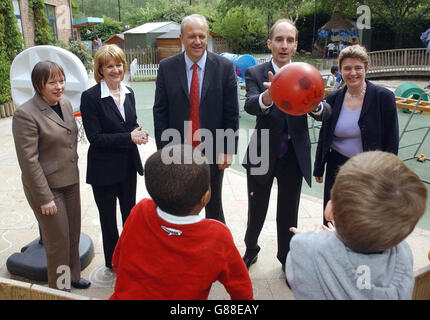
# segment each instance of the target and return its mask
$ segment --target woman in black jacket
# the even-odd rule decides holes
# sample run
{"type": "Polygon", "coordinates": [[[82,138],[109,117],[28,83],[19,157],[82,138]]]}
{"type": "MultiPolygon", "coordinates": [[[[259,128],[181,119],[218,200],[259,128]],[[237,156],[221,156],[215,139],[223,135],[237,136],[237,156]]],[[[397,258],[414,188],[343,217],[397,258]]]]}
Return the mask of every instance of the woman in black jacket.
{"type": "MultiPolygon", "coordinates": [[[[344,88],[330,93],[325,101],[332,106],[332,116],[323,122],[319,135],[313,174],[318,183],[323,183],[323,175],[325,170],[324,199],[324,210],[330,198],[330,192],[333,185],[338,168],[354,155],[364,151],[377,150],[391,152],[397,155],[399,143],[399,134],[396,104],[394,95],[390,90],[373,84],[364,78],[370,67],[370,60],[365,48],[358,45],[346,47],[339,56],[339,69],[346,85],[344,88]]],[[[328,221],[324,220],[325,226],[328,221]]]]}

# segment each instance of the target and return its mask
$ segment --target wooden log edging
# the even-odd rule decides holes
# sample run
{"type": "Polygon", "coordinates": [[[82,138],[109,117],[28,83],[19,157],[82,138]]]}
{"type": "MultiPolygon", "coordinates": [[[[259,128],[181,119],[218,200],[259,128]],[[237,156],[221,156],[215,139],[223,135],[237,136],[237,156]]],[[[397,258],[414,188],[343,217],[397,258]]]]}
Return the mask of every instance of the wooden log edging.
{"type": "Polygon", "coordinates": [[[5,104],[1,105],[0,106],[0,117],[3,118],[9,117],[13,116],[14,110],[15,112],[16,107],[15,103],[12,101],[11,101],[5,104]]]}

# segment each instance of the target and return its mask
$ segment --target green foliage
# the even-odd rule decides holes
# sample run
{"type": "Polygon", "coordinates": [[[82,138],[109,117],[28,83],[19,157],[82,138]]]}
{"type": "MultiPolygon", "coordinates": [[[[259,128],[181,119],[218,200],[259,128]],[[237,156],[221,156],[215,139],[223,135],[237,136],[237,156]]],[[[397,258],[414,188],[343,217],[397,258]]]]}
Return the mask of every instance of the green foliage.
{"type": "Polygon", "coordinates": [[[265,22],[258,10],[240,6],[229,9],[224,16],[218,18],[213,24],[213,31],[223,36],[228,42],[234,53],[240,53],[240,54],[252,52],[256,53],[263,52],[267,50],[266,42],[267,38],[267,29],[265,26],[265,22]]]}
{"type": "Polygon", "coordinates": [[[13,6],[11,0],[2,0],[0,3],[0,104],[3,104],[11,100],[10,71],[11,64],[16,55],[23,49],[23,41],[14,14],[13,6]]]}
{"type": "Polygon", "coordinates": [[[0,40],[4,45],[5,50],[9,61],[13,61],[16,55],[22,51],[23,47],[23,41],[21,32],[19,30],[16,19],[14,13],[13,5],[11,0],[4,0],[0,2],[0,23],[5,26],[4,33],[0,33],[0,40]]]}
{"type": "Polygon", "coordinates": [[[117,34],[122,32],[123,30],[121,23],[107,16],[103,16],[104,23],[90,26],[87,28],[81,28],[81,40],[94,40],[98,34],[103,42],[112,36],[112,35],[117,34]]]}
{"type": "Polygon", "coordinates": [[[9,60],[5,51],[1,50],[0,51],[0,105],[10,101],[11,99],[11,92],[9,75],[10,69],[10,64],[9,60]]]}
{"type": "Polygon", "coordinates": [[[43,0],[30,0],[29,5],[33,12],[34,26],[35,34],[35,38],[34,40],[36,45],[52,45],[54,41],[54,37],[51,32],[45,9],[45,5],[43,0]]]}
{"type": "Polygon", "coordinates": [[[93,70],[93,61],[92,57],[88,51],[85,43],[83,43],[79,41],[72,41],[69,43],[67,43],[63,41],[57,41],[56,45],[65,49],[71,52],[77,56],[82,62],[87,72],[89,72],[93,70]]]}
{"type": "Polygon", "coordinates": [[[180,23],[183,18],[187,15],[194,13],[203,13],[197,10],[193,7],[188,5],[188,2],[173,2],[169,0],[160,0],[153,3],[147,3],[143,8],[139,8],[124,15],[124,21],[127,21],[131,28],[135,27],[148,22],[163,21],[172,21],[180,23]]]}

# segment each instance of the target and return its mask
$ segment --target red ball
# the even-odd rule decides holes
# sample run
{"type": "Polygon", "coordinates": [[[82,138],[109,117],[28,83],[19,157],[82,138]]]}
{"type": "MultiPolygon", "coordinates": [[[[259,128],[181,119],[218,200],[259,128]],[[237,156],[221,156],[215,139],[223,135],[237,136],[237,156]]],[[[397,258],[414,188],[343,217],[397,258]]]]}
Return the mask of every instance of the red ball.
{"type": "Polygon", "coordinates": [[[275,104],[282,112],[292,115],[303,115],[308,113],[317,108],[324,96],[324,83],[320,72],[313,66],[307,63],[301,62],[295,62],[286,65],[279,70],[275,75],[271,84],[270,93],[275,104]]]}

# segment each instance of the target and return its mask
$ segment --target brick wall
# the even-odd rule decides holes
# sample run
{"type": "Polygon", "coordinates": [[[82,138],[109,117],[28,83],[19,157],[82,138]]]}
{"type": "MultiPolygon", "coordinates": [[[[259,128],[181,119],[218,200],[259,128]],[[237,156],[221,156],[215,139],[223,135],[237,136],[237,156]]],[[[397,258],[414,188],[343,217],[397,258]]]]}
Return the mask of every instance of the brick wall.
{"type": "MultiPolygon", "coordinates": [[[[71,10],[69,0],[45,0],[45,4],[51,5],[55,6],[55,10],[57,33],[58,40],[66,41],[67,42],[72,35],[72,31],[71,10]]],[[[19,0],[20,11],[21,15],[22,26],[24,35],[24,39],[26,47],[31,47],[35,45],[34,40],[34,23],[31,9],[29,7],[29,0],[19,0]]]]}

